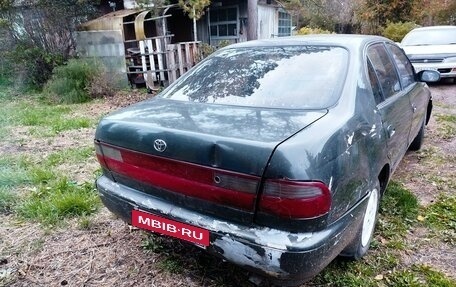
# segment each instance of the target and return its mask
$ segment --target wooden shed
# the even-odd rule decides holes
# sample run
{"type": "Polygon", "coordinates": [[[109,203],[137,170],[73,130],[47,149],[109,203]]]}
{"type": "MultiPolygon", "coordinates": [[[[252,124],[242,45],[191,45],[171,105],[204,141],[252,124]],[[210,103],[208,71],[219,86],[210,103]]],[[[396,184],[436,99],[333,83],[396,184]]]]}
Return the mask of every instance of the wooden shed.
{"type": "Polygon", "coordinates": [[[146,84],[148,88],[153,89],[158,86],[165,86],[174,81],[189,69],[199,60],[198,43],[189,41],[173,43],[174,34],[167,30],[167,19],[173,15],[165,13],[173,6],[169,6],[159,9],[160,15],[155,15],[155,10],[136,9],[116,11],[85,23],[79,27],[76,38],[78,52],[81,57],[95,57],[101,59],[117,79],[127,81],[132,85],[146,84]]]}

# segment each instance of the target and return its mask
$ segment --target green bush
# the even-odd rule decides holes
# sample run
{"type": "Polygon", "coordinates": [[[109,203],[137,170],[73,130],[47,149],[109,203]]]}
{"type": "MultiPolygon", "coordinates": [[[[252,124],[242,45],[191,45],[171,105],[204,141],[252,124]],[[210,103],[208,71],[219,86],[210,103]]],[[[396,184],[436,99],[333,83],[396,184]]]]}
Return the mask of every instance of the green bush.
{"type": "Polygon", "coordinates": [[[319,34],[331,34],[334,32],[331,32],[331,31],[319,28],[303,27],[299,29],[297,33],[299,35],[319,34]]]}
{"type": "Polygon", "coordinates": [[[90,95],[88,91],[89,86],[94,78],[101,72],[101,66],[87,60],[79,59],[70,59],[66,65],[56,67],[51,78],[45,87],[45,94],[52,100],[61,103],[80,103],[88,101],[90,99],[90,95]]]}
{"type": "Polygon", "coordinates": [[[418,26],[416,23],[412,22],[390,22],[388,21],[386,26],[383,30],[382,34],[383,36],[392,40],[396,42],[400,42],[407,33],[418,26]]]}
{"type": "Polygon", "coordinates": [[[41,48],[35,47],[22,41],[11,50],[4,55],[9,64],[12,68],[12,73],[15,80],[15,83],[19,88],[29,90],[29,89],[36,90],[41,90],[45,84],[51,77],[54,67],[63,64],[64,60],[63,56],[59,54],[53,54],[41,48]]]}

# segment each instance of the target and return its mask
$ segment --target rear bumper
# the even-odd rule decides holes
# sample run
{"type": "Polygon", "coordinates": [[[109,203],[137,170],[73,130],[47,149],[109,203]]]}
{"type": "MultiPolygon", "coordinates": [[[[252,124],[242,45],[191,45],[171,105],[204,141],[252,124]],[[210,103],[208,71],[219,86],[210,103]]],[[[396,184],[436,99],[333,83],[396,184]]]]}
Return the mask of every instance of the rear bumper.
{"type": "Polygon", "coordinates": [[[352,241],[362,221],[362,216],[366,202],[365,197],[343,217],[323,231],[309,233],[292,233],[260,226],[245,226],[229,222],[182,208],[131,188],[116,183],[103,176],[97,180],[97,186],[102,200],[107,208],[128,223],[131,224],[131,210],[137,209],[209,230],[210,234],[210,246],[206,248],[208,252],[261,275],[267,276],[274,281],[284,284],[296,285],[315,276],[341,252],[348,243],[352,241]]]}

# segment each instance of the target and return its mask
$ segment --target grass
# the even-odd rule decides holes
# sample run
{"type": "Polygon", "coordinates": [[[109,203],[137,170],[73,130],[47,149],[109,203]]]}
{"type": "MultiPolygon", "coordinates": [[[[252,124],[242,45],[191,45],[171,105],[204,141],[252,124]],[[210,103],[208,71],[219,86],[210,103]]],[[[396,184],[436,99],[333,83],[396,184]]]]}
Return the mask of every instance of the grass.
{"type": "MultiPolygon", "coordinates": [[[[101,205],[92,182],[79,185],[75,184],[59,171],[59,167],[63,165],[86,162],[94,153],[92,147],[71,147],[70,148],[56,151],[43,158],[40,154],[27,153],[27,155],[18,155],[12,154],[0,157],[0,212],[12,212],[24,219],[39,222],[48,225],[55,225],[67,218],[78,217],[84,217],[95,212],[101,205]],[[20,188],[21,194],[16,191],[20,188]]],[[[63,131],[94,126],[95,120],[89,118],[73,115],[78,105],[50,105],[40,100],[38,96],[28,95],[18,98],[12,97],[13,93],[7,88],[2,88],[0,94],[0,134],[5,136],[0,138],[8,140],[6,136],[14,131],[17,126],[28,127],[28,136],[55,136],[63,131]]],[[[89,225],[81,223],[81,227],[89,225]]],[[[20,145],[20,141],[13,144],[20,145]]]]}
{"type": "Polygon", "coordinates": [[[456,196],[440,195],[437,201],[429,206],[424,210],[425,218],[425,222],[428,227],[436,232],[444,241],[456,246],[456,196]]]}
{"type": "Polygon", "coordinates": [[[456,286],[456,281],[448,278],[442,273],[431,269],[429,266],[423,265],[412,265],[412,267],[408,269],[399,270],[394,272],[389,276],[387,278],[386,283],[387,286],[404,287],[425,287],[429,286],[438,287],[452,287],[456,286]]]}
{"type": "Polygon", "coordinates": [[[9,213],[14,207],[17,200],[17,196],[9,190],[7,188],[3,187],[0,186],[0,213],[9,213]]]}
{"type": "Polygon", "coordinates": [[[87,183],[80,185],[75,184],[69,180],[63,175],[55,170],[62,164],[83,162],[93,155],[93,148],[89,147],[83,147],[79,148],[71,148],[55,152],[51,154],[44,159],[34,159],[29,156],[8,156],[0,159],[0,210],[8,212],[11,211],[28,220],[37,221],[49,225],[54,225],[66,218],[89,215],[96,211],[101,204],[97,194],[94,189],[93,183],[87,183]],[[20,186],[28,186],[31,191],[29,194],[18,196],[13,189],[20,186]],[[18,203],[16,207],[12,207],[13,203],[18,203]]]}
{"type": "Polygon", "coordinates": [[[438,114],[435,116],[438,123],[440,124],[438,128],[439,137],[443,138],[441,139],[449,140],[455,137],[456,135],[456,115],[444,114],[438,114]]]}
{"type": "MultiPolygon", "coordinates": [[[[7,126],[16,126],[18,125],[28,127],[28,131],[32,136],[47,137],[55,136],[61,132],[71,130],[91,127],[95,124],[96,120],[84,117],[77,117],[70,115],[76,106],[64,105],[52,105],[41,102],[35,97],[31,97],[17,101],[8,101],[4,99],[0,100],[3,106],[0,110],[0,126],[3,130],[7,126]]],[[[4,130],[2,133],[6,134],[9,130],[4,130]]]]}
{"type": "Polygon", "coordinates": [[[63,164],[68,162],[75,163],[81,163],[94,156],[95,152],[94,151],[94,147],[90,146],[91,147],[79,147],[66,149],[52,153],[46,159],[45,164],[49,166],[55,166],[63,164]]]}
{"type": "Polygon", "coordinates": [[[380,205],[380,216],[378,221],[377,228],[381,234],[381,236],[388,240],[388,244],[392,247],[399,248],[399,249],[403,248],[403,235],[416,221],[419,211],[418,199],[400,183],[393,181],[390,182],[380,205]]]}
{"type": "Polygon", "coordinates": [[[24,184],[31,182],[30,176],[26,169],[28,165],[28,159],[24,156],[14,157],[16,156],[4,156],[0,158],[0,187],[9,187],[16,186],[24,184]]]}
{"type": "Polygon", "coordinates": [[[92,184],[76,185],[63,178],[49,186],[42,187],[25,199],[21,205],[17,208],[17,213],[21,216],[27,219],[41,222],[48,225],[53,225],[65,218],[90,215],[99,209],[100,203],[98,196],[92,184]]]}

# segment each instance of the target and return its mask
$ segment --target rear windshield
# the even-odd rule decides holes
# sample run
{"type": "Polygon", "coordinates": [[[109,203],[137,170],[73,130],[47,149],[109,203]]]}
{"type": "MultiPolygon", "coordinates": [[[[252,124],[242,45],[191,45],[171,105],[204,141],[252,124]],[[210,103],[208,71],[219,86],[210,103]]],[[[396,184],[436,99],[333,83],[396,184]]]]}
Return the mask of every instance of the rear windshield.
{"type": "Polygon", "coordinates": [[[182,101],[273,108],[312,109],[324,108],[332,105],[338,100],[342,84],[345,79],[348,59],[348,51],[340,47],[320,46],[286,46],[276,47],[235,48],[218,51],[199,65],[188,74],[179,79],[176,83],[162,93],[161,97],[182,101]]]}
{"type": "Polygon", "coordinates": [[[412,31],[402,40],[401,44],[405,46],[436,45],[443,45],[456,44],[456,28],[454,29],[445,29],[437,30],[439,29],[427,30],[416,30],[412,31]]]}

